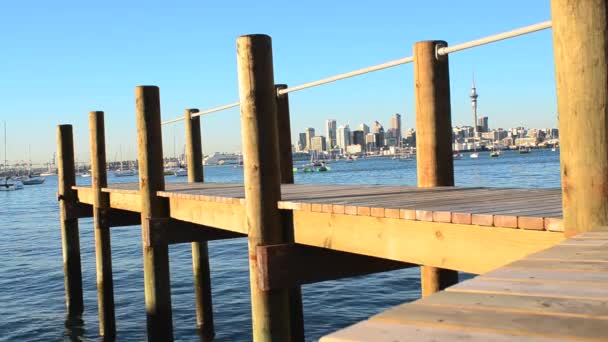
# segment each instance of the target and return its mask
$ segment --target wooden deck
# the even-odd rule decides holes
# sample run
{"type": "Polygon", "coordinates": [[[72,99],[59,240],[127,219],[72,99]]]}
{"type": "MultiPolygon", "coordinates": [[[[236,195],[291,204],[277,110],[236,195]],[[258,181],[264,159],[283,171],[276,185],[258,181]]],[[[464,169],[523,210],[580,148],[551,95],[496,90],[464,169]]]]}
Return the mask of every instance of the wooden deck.
{"type": "MultiPolygon", "coordinates": [[[[282,185],[282,201],[278,203],[279,208],[293,211],[295,241],[301,244],[413,263],[480,274],[487,272],[530,254],[554,245],[563,239],[563,234],[554,233],[561,231],[561,196],[559,190],[547,189],[465,188],[448,187],[424,188],[393,186],[341,185],[298,185],[282,185]]],[[[244,190],[242,184],[214,183],[167,183],[166,190],[157,194],[169,201],[171,218],[206,226],[246,234],[244,190]]],[[[114,184],[103,190],[110,193],[110,206],[114,208],[138,212],[140,204],[137,184],[114,184]]],[[[90,187],[75,187],[80,202],[92,204],[90,187]]]]}
{"type": "Polygon", "coordinates": [[[446,290],[408,304],[400,305],[352,326],[322,338],[321,342],[388,341],[513,341],[564,341],[568,340],[585,341],[608,341],[608,232],[590,232],[568,239],[553,247],[537,253],[498,269],[451,287],[446,290]]]}

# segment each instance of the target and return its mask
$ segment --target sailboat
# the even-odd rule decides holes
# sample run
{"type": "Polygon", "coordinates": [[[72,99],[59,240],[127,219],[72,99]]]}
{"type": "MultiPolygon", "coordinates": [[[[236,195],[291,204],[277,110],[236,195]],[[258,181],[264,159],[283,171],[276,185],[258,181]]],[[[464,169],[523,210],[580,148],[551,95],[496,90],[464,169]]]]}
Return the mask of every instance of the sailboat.
{"type": "Polygon", "coordinates": [[[36,185],[44,183],[45,179],[44,177],[34,175],[32,172],[31,151],[31,146],[29,149],[30,161],[29,159],[28,171],[27,175],[23,176],[19,178],[23,184],[24,185],[36,185]]]}
{"type": "Polygon", "coordinates": [[[131,168],[123,168],[122,148],[120,146],[120,155],[121,159],[120,163],[120,167],[119,169],[114,171],[113,173],[115,177],[120,177],[135,176],[136,174],[135,170],[131,168]]]}
{"type": "Polygon", "coordinates": [[[10,191],[19,190],[23,189],[23,184],[21,180],[15,178],[9,177],[0,177],[0,191],[10,191]]]}

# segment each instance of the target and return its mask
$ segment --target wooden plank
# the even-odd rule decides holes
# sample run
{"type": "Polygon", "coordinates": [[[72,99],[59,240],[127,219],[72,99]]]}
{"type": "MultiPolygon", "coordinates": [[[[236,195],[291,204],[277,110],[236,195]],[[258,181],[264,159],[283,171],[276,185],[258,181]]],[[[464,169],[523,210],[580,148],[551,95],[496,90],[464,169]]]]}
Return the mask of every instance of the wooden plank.
{"type": "Polygon", "coordinates": [[[563,271],[547,269],[543,270],[523,270],[519,268],[513,268],[505,267],[490,272],[483,275],[484,279],[494,278],[495,279],[506,279],[522,281],[549,281],[572,282],[583,282],[604,283],[608,287],[608,273],[600,272],[594,272],[574,273],[567,271],[563,271]]]}
{"type": "Polygon", "coordinates": [[[382,218],[330,214],[294,211],[295,238],[298,243],[349,252],[407,262],[481,274],[522,258],[527,255],[552,246],[563,240],[562,234],[558,233],[505,229],[499,228],[382,218]]]}
{"type": "Polygon", "coordinates": [[[505,215],[494,215],[494,219],[493,217],[494,222],[494,226],[498,227],[513,228],[517,228],[517,216],[505,215]]]}
{"type": "Polygon", "coordinates": [[[492,294],[507,294],[523,296],[539,296],[559,298],[584,299],[608,301],[608,287],[604,286],[581,286],[581,284],[549,282],[529,282],[493,279],[486,279],[479,277],[473,281],[469,281],[458,284],[446,290],[448,291],[461,292],[468,292],[492,294]]]}
{"type": "Polygon", "coordinates": [[[592,246],[560,245],[549,249],[538,252],[529,256],[528,259],[555,259],[560,260],[581,261],[587,260],[590,261],[608,261],[608,249],[604,246],[592,246]]]}
{"type": "Polygon", "coordinates": [[[543,217],[531,217],[521,216],[517,218],[518,228],[524,229],[543,230],[544,230],[544,221],[543,217]]]}
{"type": "Polygon", "coordinates": [[[411,342],[411,341],[422,342],[455,341],[480,342],[510,342],[514,341],[527,342],[545,342],[568,341],[569,340],[542,336],[535,336],[526,335],[516,332],[510,333],[485,331],[481,329],[476,330],[466,329],[456,329],[449,327],[426,326],[415,324],[407,324],[367,320],[325,336],[320,339],[320,342],[411,342]]]}
{"type": "Polygon", "coordinates": [[[205,242],[209,241],[244,237],[247,235],[239,233],[212,228],[171,218],[151,219],[151,230],[148,237],[150,245],[158,245],[197,242],[205,242]]]}
{"type": "Polygon", "coordinates": [[[418,302],[427,305],[431,305],[451,307],[459,307],[480,310],[500,311],[518,313],[535,313],[545,315],[556,315],[587,318],[585,317],[608,320],[608,303],[603,301],[593,300],[556,298],[537,296],[524,296],[501,294],[492,294],[443,291],[427,298],[418,302]]]}
{"type": "Polygon", "coordinates": [[[492,214],[472,214],[472,219],[471,223],[474,225],[487,226],[492,226],[494,221],[493,216],[492,214]]]}
{"type": "Polygon", "coordinates": [[[92,187],[87,187],[73,186],[72,189],[76,190],[77,196],[79,202],[92,205],[93,203],[93,192],[91,188],[92,187]]]}
{"type": "Polygon", "coordinates": [[[110,207],[112,208],[119,209],[136,212],[141,212],[141,204],[140,195],[137,193],[110,192],[109,198],[110,202],[110,207]]]}
{"type": "Polygon", "coordinates": [[[289,288],[305,284],[388,271],[419,266],[400,262],[343,252],[323,248],[294,244],[258,246],[257,253],[258,269],[260,273],[258,279],[260,287],[265,291],[289,288]]]}
{"type": "Polygon", "coordinates": [[[228,230],[239,233],[247,234],[247,229],[245,223],[245,206],[225,203],[203,202],[195,200],[174,198],[169,198],[170,213],[170,217],[180,220],[194,223],[206,226],[228,230]]]}
{"type": "Polygon", "coordinates": [[[507,266],[511,268],[533,269],[531,270],[547,269],[564,271],[575,272],[608,272],[608,262],[583,262],[567,260],[544,260],[524,259],[513,262],[507,266]]]}
{"type": "Polygon", "coordinates": [[[467,330],[491,331],[498,333],[517,334],[533,336],[557,338],[578,338],[590,340],[604,340],[608,334],[608,325],[606,320],[599,319],[538,314],[504,312],[504,311],[481,310],[456,307],[425,305],[420,302],[401,305],[373,317],[372,322],[386,322],[428,326],[442,328],[450,327],[454,329],[467,330]]]}

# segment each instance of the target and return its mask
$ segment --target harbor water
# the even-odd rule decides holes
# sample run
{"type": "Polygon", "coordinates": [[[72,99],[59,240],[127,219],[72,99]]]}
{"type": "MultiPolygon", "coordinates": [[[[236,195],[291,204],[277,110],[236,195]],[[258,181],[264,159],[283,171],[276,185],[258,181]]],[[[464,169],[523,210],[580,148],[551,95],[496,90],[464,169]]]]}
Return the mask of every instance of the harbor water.
{"type": "MultiPolygon", "coordinates": [[[[61,245],[56,177],[48,177],[45,184],[27,187],[23,190],[0,193],[0,341],[99,341],[98,328],[94,244],[92,219],[80,219],[80,236],[85,309],[82,319],[66,322],[61,245]]],[[[415,268],[361,277],[326,282],[303,286],[306,340],[313,341],[326,334],[366,318],[392,306],[417,299],[420,295],[419,269],[415,268]]],[[[241,239],[209,242],[216,334],[216,341],[249,341],[251,337],[247,240],[241,239]]],[[[490,158],[488,151],[480,153],[479,159],[469,159],[467,154],[460,160],[455,160],[456,186],[524,187],[560,187],[559,154],[548,150],[536,150],[529,154],[521,155],[516,152],[506,152],[498,158],[490,158]]],[[[144,301],[140,226],[114,228],[111,232],[112,253],[118,341],[143,341],[146,337],[146,319],[144,301]]],[[[389,158],[371,158],[352,162],[338,161],[330,163],[330,172],[296,173],[296,183],[395,185],[416,186],[416,160],[393,160],[389,158]]],[[[174,336],[177,341],[197,341],[190,243],[170,246],[170,251],[174,336]]],[[[205,168],[205,180],[211,182],[242,182],[242,168],[225,165],[205,168]]],[[[109,178],[110,182],[137,182],[137,177],[109,178]]],[[[166,181],[185,181],[184,177],[169,176],[166,181]]],[[[87,184],[90,178],[80,178],[78,184],[87,184]]]]}

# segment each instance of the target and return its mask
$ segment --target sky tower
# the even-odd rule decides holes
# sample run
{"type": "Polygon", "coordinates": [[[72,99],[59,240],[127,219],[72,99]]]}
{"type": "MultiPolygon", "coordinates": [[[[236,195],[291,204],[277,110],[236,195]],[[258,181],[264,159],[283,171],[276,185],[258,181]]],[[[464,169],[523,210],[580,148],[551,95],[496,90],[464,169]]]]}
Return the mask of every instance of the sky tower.
{"type": "Polygon", "coordinates": [[[470,95],[472,108],[474,119],[474,149],[476,149],[475,142],[477,138],[477,101],[478,95],[476,91],[475,83],[474,78],[474,73],[473,75],[472,86],[470,95]]]}

